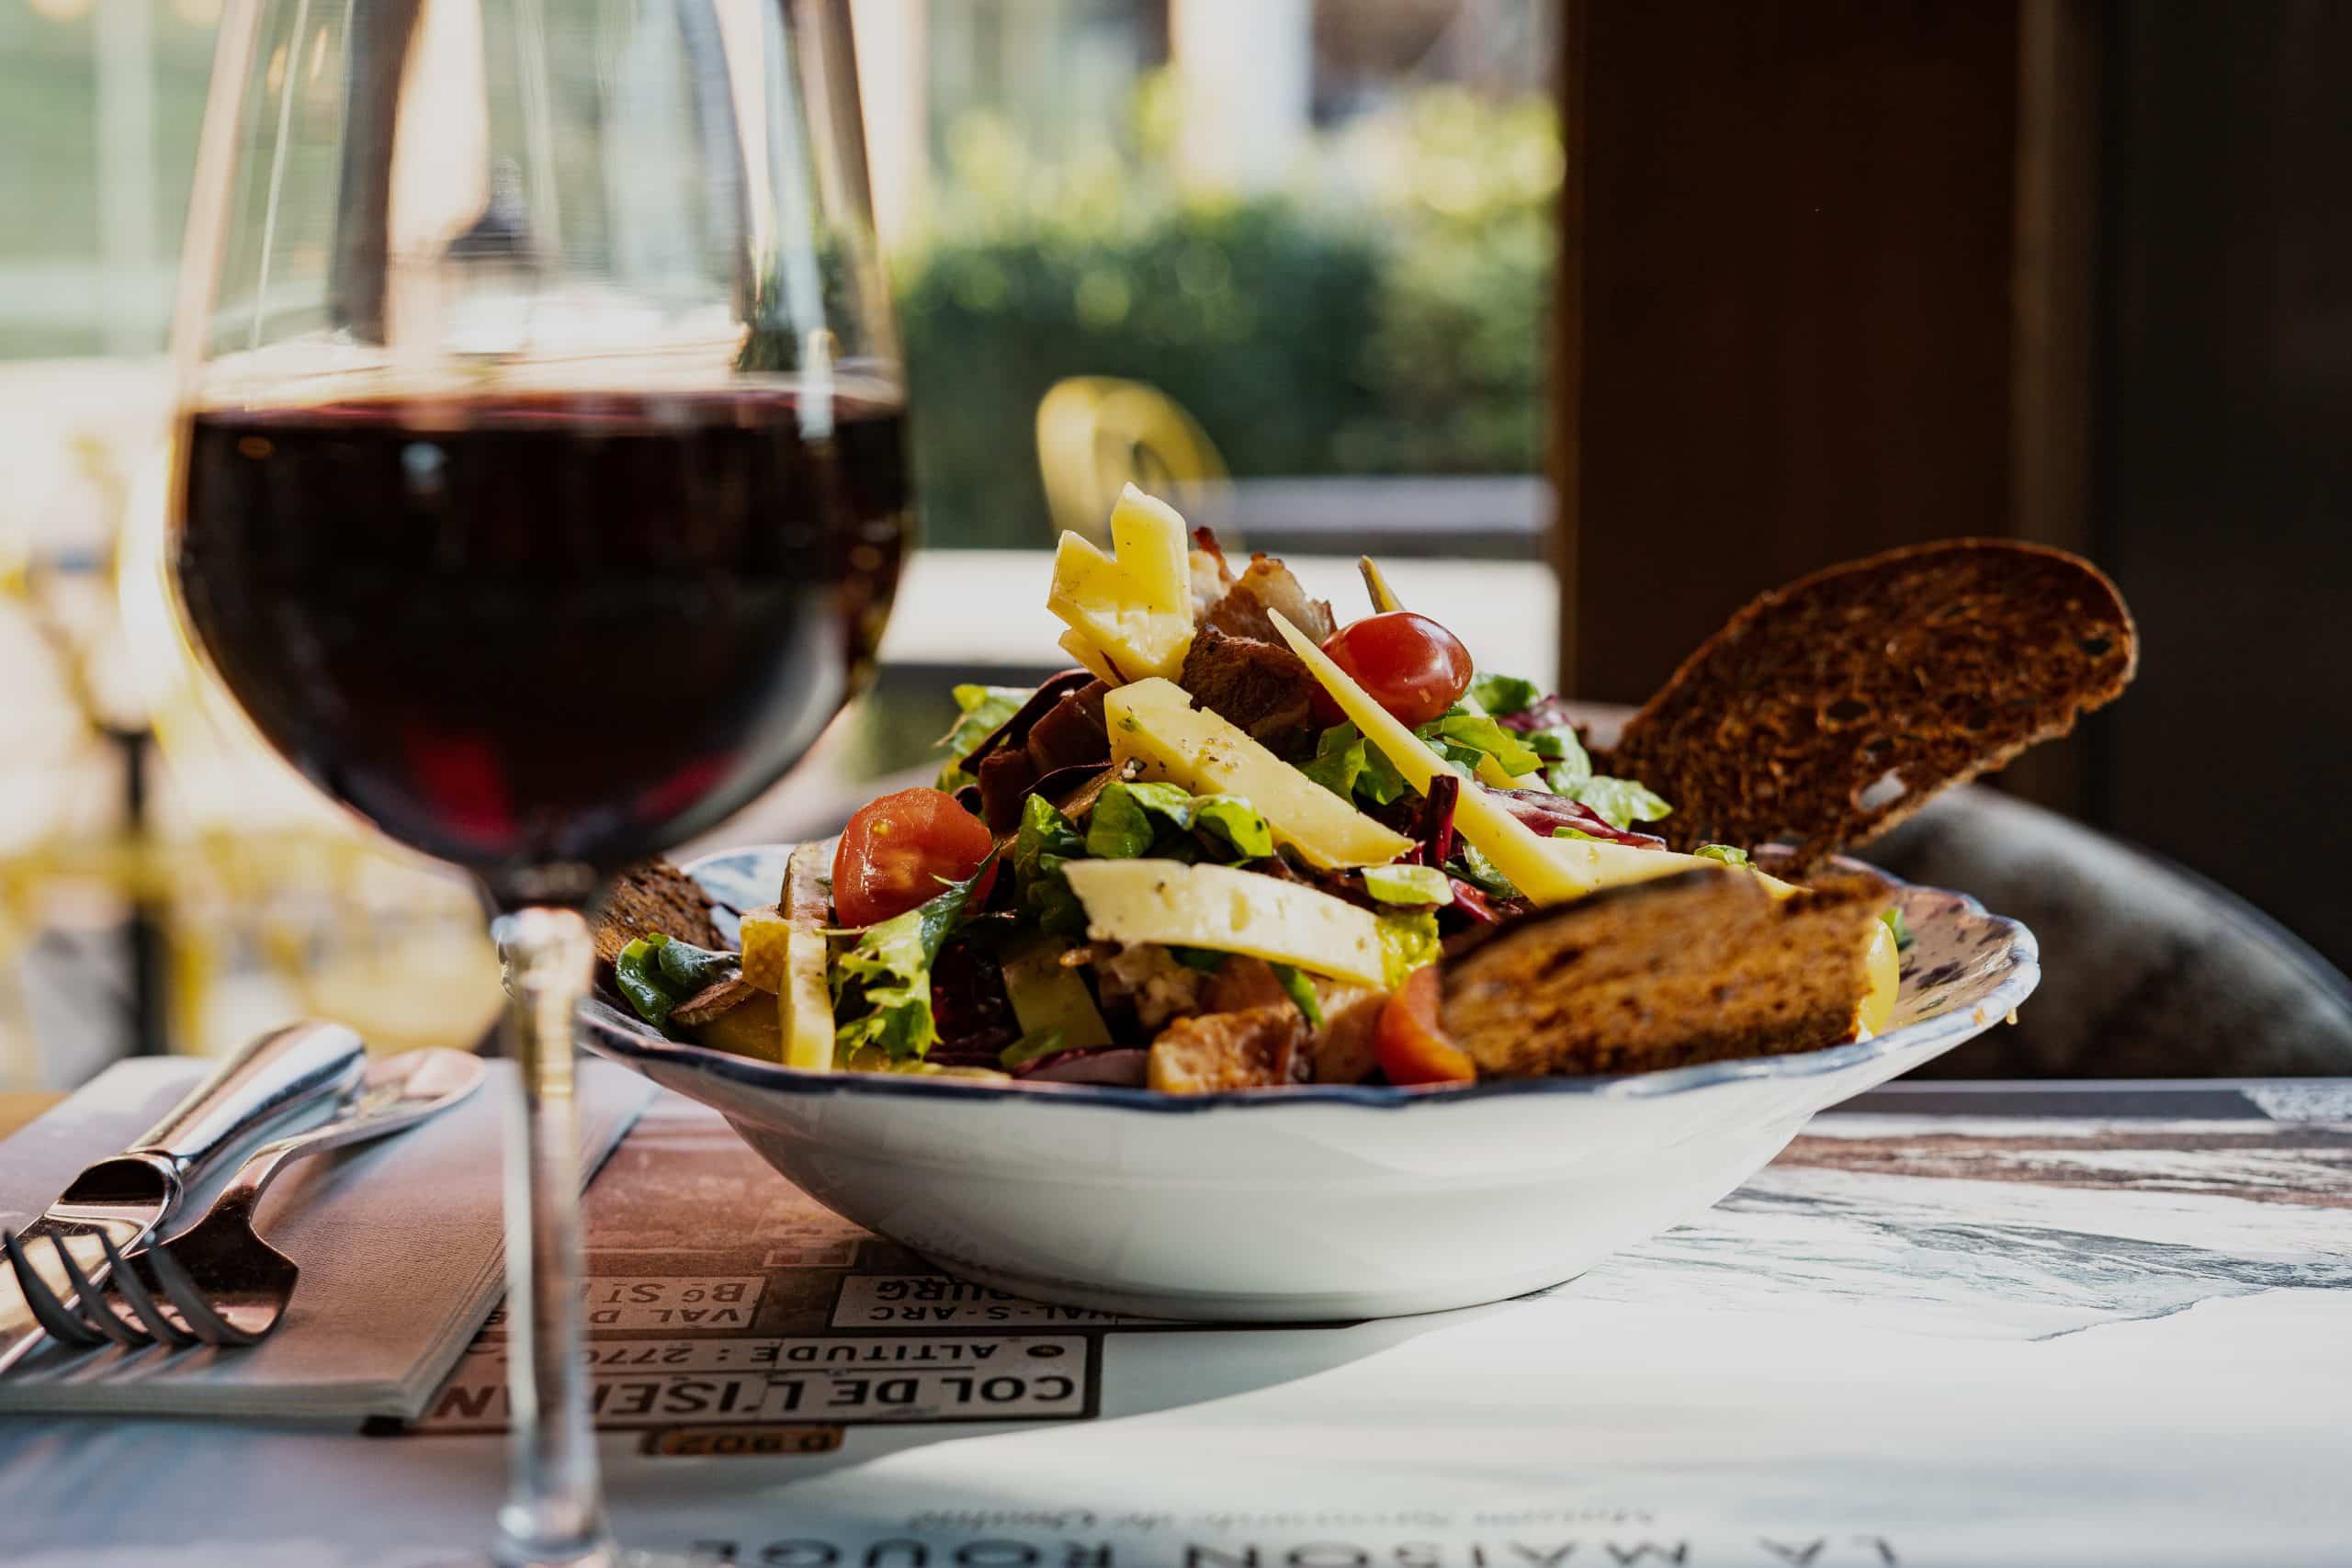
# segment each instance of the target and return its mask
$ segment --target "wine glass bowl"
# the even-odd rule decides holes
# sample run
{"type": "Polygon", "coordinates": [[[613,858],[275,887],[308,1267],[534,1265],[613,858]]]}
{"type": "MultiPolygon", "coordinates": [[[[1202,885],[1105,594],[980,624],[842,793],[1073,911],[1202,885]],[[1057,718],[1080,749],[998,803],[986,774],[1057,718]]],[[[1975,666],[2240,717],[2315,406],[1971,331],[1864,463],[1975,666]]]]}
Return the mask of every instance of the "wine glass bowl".
{"type": "Polygon", "coordinates": [[[834,396],[829,435],[810,438],[794,389],[690,393],[489,395],[462,401],[347,400],[309,409],[198,410],[190,420],[176,576],[188,617],[215,668],[266,737],[322,789],[398,840],[499,883],[567,863],[603,873],[696,833],[746,803],[796,762],[869,670],[899,564],[907,505],[898,410],[834,396]]]}
{"type": "Polygon", "coordinates": [[[592,966],[583,909],[610,872],[708,828],[783,777],[869,675],[911,528],[897,341],[873,236],[846,0],[231,0],[223,15],[190,215],[175,338],[182,412],[167,557],[181,614],[209,664],[264,738],[331,798],[400,841],[470,872],[481,885],[508,973],[508,1044],[524,1081],[508,1134],[509,1311],[515,1469],[496,1551],[505,1563],[608,1561],[580,1346],[572,1023],[592,966]]]}

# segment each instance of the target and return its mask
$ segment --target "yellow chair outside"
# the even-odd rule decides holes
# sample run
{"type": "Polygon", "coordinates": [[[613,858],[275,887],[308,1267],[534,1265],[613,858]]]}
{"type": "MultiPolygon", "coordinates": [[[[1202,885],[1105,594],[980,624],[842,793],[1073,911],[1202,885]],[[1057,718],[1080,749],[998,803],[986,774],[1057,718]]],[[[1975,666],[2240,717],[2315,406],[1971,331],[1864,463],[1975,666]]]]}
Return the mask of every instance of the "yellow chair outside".
{"type": "Polygon", "coordinates": [[[1108,517],[1121,488],[1130,482],[1168,501],[1194,522],[1215,522],[1227,512],[1228,472],[1214,444],[1193,416],[1166,394],[1144,383],[1105,377],[1079,377],[1057,381],[1039,402],[1035,421],[1038,458],[1053,526],[1108,547],[1108,517]]]}

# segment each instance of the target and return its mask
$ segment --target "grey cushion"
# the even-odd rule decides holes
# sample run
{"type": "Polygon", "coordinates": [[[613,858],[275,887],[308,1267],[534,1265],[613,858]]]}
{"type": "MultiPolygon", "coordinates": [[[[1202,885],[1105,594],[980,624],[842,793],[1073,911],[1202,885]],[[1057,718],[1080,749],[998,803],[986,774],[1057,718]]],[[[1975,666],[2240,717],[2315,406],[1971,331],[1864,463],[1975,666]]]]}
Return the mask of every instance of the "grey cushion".
{"type": "Polygon", "coordinates": [[[2352,983],[2298,939],[2245,901],[2185,870],[2048,811],[1988,790],[1960,789],[1862,852],[1864,857],[1911,881],[1961,890],[2031,928],[2040,940],[2044,976],[2016,1027],[1996,1029],[1934,1063],[1927,1071],[1939,1077],[2118,1077],[2328,1076],[2352,1074],[2352,983]]]}

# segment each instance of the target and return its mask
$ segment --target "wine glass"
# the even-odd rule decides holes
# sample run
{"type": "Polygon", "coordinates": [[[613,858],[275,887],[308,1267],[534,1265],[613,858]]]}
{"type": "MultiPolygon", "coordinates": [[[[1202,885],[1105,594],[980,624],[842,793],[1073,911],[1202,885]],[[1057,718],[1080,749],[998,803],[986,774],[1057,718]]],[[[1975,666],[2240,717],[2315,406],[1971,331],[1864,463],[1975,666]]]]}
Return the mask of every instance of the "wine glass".
{"type": "Polygon", "coordinates": [[[612,871],[713,825],[783,776],[867,676],[910,528],[898,351],[873,237],[845,0],[231,0],[223,14],[186,250],[175,341],[183,408],[170,560],[182,612],[210,663],[263,736],[324,792],[388,834],[477,878],[507,968],[509,1043],[524,1078],[507,1157],[512,1494],[498,1520],[497,1562],[565,1564],[609,1561],[582,1353],[572,1023],[594,961],[585,912],[612,871]]]}

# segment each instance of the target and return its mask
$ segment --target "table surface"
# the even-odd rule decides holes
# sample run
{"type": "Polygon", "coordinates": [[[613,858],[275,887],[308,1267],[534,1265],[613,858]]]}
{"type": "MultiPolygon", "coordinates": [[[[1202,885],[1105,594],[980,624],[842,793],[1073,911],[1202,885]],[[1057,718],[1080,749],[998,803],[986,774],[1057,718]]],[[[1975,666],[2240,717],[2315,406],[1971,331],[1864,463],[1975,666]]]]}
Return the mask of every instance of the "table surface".
{"type": "MultiPolygon", "coordinates": [[[[1229,1329],[1154,1324],[1027,1303],[934,1274],[904,1248],[851,1228],[775,1179],[707,1110],[663,1096],[599,1175],[587,1198],[588,1291],[608,1495],[625,1540],[777,1568],[969,1563],[975,1568],[1571,1568],[1579,1563],[2036,1564],[2344,1563],[2352,1492],[2341,1484],[2352,1358],[2352,1080],[2294,1083],[1896,1084],[1816,1120],[1778,1161],[1713,1210],[1561,1287],[1493,1306],[1386,1322],[1229,1329]]],[[[188,1422],[17,1419],[0,1424],[0,1559],[12,1566],[422,1562],[480,1547],[500,1495],[503,1334],[494,1319],[420,1423],[378,1435],[188,1422]]]]}

